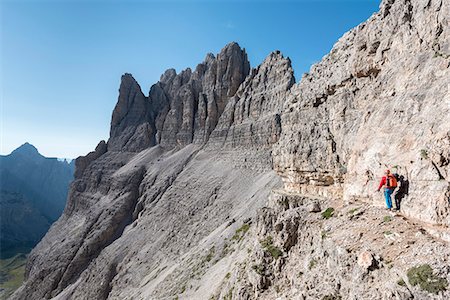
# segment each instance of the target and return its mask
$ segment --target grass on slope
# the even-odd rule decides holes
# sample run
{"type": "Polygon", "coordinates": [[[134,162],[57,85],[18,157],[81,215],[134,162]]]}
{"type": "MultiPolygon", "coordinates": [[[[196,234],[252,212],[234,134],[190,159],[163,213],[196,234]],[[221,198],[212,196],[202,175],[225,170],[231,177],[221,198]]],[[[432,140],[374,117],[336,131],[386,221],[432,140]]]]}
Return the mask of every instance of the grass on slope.
{"type": "Polygon", "coordinates": [[[0,259],[0,299],[6,299],[23,283],[26,259],[26,254],[17,254],[16,256],[6,259],[0,259]]]}
{"type": "Polygon", "coordinates": [[[415,267],[408,270],[407,274],[409,283],[414,286],[419,285],[421,289],[431,293],[437,294],[441,291],[446,290],[448,286],[448,282],[446,278],[442,278],[434,274],[432,269],[430,265],[426,264],[415,267]]]}

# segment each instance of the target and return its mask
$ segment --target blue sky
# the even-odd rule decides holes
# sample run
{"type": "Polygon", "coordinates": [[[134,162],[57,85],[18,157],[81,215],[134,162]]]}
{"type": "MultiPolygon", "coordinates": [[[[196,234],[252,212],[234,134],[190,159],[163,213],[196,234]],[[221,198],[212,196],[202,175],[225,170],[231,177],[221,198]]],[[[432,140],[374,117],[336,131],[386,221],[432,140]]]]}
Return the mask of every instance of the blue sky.
{"type": "Polygon", "coordinates": [[[111,114],[117,99],[120,77],[125,72],[132,73],[141,86],[145,95],[165,70],[172,67],[179,71],[188,67],[193,68],[204,59],[208,52],[217,53],[229,42],[236,41],[247,50],[252,67],[258,66],[272,50],[281,50],[284,55],[291,58],[297,79],[330,50],[335,42],[348,30],[362,22],[378,10],[380,0],[326,1],[315,0],[303,1],[219,1],[122,1],[118,0],[74,1],[1,0],[1,6],[1,70],[0,74],[1,120],[1,154],[6,154],[27,141],[33,144],[46,156],[74,158],[93,150],[99,140],[108,138],[111,114]]]}

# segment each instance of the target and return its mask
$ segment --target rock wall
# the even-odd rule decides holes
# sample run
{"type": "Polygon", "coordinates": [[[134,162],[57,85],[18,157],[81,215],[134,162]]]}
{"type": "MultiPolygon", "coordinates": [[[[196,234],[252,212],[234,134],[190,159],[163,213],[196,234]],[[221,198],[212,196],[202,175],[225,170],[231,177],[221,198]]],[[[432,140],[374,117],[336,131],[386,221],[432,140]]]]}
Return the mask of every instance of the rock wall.
{"type": "Polygon", "coordinates": [[[277,51],[270,54],[261,65],[254,69],[242,84],[233,98],[229,102],[225,111],[220,118],[217,126],[211,135],[211,140],[208,146],[217,147],[233,148],[240,147],[253,148],[257,147],[270,148],[273,144],[277,142],[281,132],[281,114],[283,105],[286,100],[286,94],[295,82],[294,73],[289,58],[284,58],[281,52],[277,51]]]}
{"type": "Polygon", "coordinates": [[[434,224],[450,225],[449,176],[450,134],[449,53],[449,1],[383,1],[380,10],[367,21],[344,35],[320,63],[312,66],[310,72],[304,75],[300,83],[292,88],[282,119],[282,135],[273,152],[274,168],[283,179],[287,190],[341,197],[347,202],[360,199],[382,205],[382,195],[375,192],[384,170],[388,168],[407,177],[410,183],[409,195],[404,201],[403,212],[412,217],[434,224]]]}
{"type": "Polygon", "coordinates": [[[250,68],[246,53],[235,43],[229,43],[216,57],[212,54],[208,54],[204,62],[198,65],[194,71],[188,68],[177,75],[174,69],[167,70],[161,77],[160,81],[151,87],[148,97],[144,96],[139,85],[130,74],[123,75],[119,93],[119,98],[112,115],[110,139],[108,143],[110,151],[128,151],[137,152],[158,144],[168,149],[178,146],[184,146],[193,142],[200,143],[206,142],[216,125],[230,98],[234,96],[238,88],[249,73],[250,68]]]}

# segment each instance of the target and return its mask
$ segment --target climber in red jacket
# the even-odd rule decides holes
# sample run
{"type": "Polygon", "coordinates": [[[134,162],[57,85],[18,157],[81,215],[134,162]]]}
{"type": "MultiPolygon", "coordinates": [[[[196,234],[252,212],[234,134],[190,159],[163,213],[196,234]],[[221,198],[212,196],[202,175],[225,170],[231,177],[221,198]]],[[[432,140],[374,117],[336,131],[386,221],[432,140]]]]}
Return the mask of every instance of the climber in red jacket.
{"type": "Polygon", "coordinates": [[[384,194],[387,208],[389,211],[392,207],[392,203],[391,196],[393,192],[397,186],[397,181],[395,177],[391,174],[390,170],[386,170],[385,172],[385,176],[383,176],[381,180],[378,188],[377,191],[380,191],[383,186],[384,188],[384,194]]]}

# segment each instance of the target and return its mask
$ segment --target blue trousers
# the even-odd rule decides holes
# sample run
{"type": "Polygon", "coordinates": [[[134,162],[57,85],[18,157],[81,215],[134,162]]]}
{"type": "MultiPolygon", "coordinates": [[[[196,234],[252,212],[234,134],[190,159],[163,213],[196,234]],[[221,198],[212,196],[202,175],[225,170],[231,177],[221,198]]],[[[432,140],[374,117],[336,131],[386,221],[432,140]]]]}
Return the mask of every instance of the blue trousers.
{"type": "Polygon", "coordinates": [[[388,209],[392,208],[392,204],[391,195],[393,193],[393,189],[389,189],[385,188],[384,193],[385,197],[386,205],[388,209]]]}

